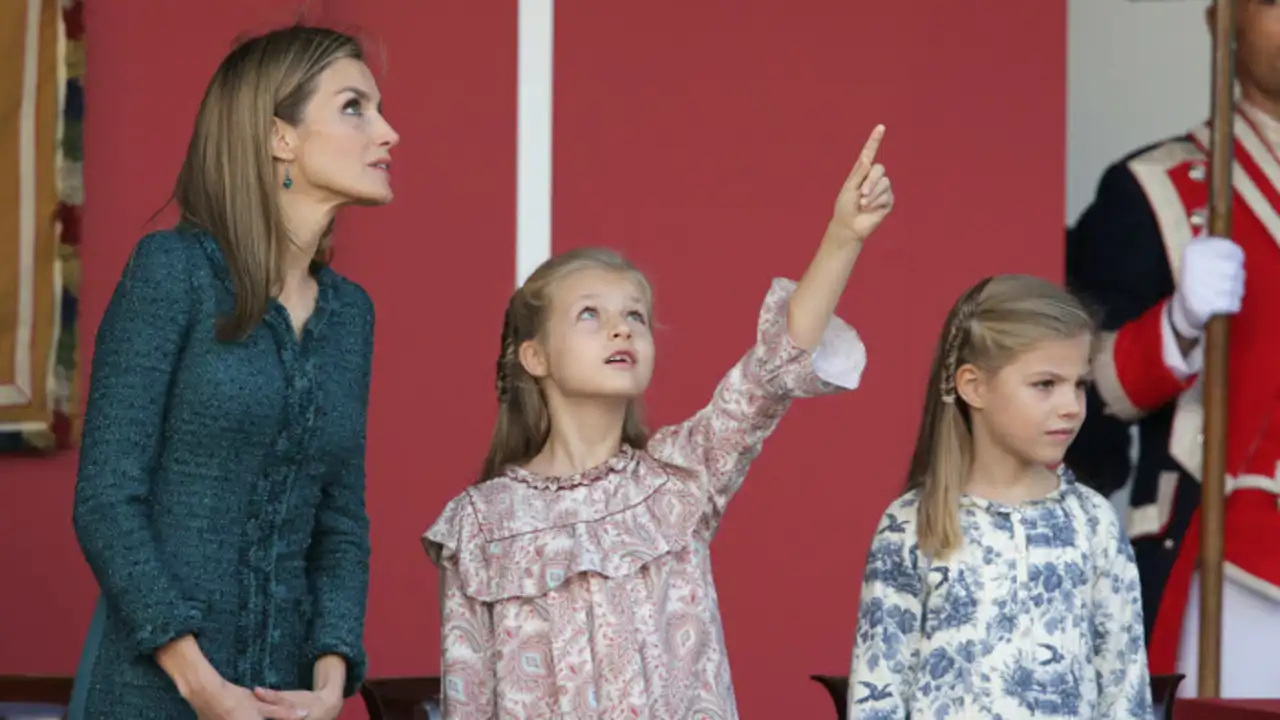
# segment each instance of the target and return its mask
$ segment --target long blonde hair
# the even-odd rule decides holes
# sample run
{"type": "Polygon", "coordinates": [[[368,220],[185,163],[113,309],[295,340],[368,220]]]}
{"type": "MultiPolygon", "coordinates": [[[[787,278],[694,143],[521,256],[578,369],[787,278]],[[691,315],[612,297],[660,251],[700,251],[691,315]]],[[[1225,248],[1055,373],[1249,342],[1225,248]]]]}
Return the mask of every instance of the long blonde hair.
{"type": "Polygon", "coordinates": [[[992,375],[1039,342],[1068,339],[1093,334],[1095,325],[1088,311],[1076,297],[1057,285],[1037,277],[1022,275],[1001,275],[985,279],[965,292],[950,311],[938,342],[929,377],[924,407],[907,482],[908,489],[919,489],[917,529],[919,548],[929,557],[944,557],[961,544],[963,537],[958,514],[959,501],[972,457],[971,412],[956,392],[955,377],[958,369],[969,363],[992,375]]]}
{"type": "MultiPolygon", "coordinates": [[[[274,119],[298,126],[322,73],[336,60],[347,58],[363,61],[363,49],[356,38],[330,29],[297,25],[247,39],[226,56],[211,78],[199,109],[185,159],[171,197],[180,210],[182,224],[205,230],[219,243],[235,287],[235,314],[220,320],[218,335],[223,340],[242,339],[262,318],[281,278],[282,261],[292,240],[285,225],[278,197],[277,177],[271,143],[274,119]]],[[[314,267],[328,262],[331,226],[323,235],[314,267]]]]}
{"type": "MultiPolygon", "coordinates": [[[[499,409],[490,446],[478,483],[501,475],[508,466],[529,461],[539,453],[547,441],[551,430],[550,417],[541,386],[525,369],[519,359],[519,349],[524,342],[539,338],[545,327],[547,314],[557,282],[583,270],[596,269],[628,274],[639,288],[652,324],[652,288],[646,277],[628,261],[614,251],[598,248],[579,248],[558,255],[542,263],[510,298],[505,315],[496,372],[496,387],[499,409]]],[[[637,449],[644,449],[648,440],[648,431],[643,423],[639,400],[632,400],[627,407],[622,436],[623,443],[637,449]]]]}

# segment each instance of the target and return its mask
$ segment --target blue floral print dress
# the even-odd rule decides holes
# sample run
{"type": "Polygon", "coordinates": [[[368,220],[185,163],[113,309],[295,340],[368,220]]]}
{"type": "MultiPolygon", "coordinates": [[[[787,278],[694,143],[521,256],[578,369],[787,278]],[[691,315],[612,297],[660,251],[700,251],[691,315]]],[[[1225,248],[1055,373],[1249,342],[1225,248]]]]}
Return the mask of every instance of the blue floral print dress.
{"type": "Polygon", "coordinates": [[[919,552],[916,539],[917,492],[912,491],[893,502],[880,520],[867,560],[850,678],[848,706],[850,720],[905,720],[1061,718],[1151,719],[1153,715],[1144,639],[1139,580],[1130,543],[1122,532],[1113,507],[1101,494],[1078,484],[1064,468],[1058,490],[1043,498],[1016,507],[965,495],[959,509],[965,542],[944,560],[932,561],[919,552]]]}

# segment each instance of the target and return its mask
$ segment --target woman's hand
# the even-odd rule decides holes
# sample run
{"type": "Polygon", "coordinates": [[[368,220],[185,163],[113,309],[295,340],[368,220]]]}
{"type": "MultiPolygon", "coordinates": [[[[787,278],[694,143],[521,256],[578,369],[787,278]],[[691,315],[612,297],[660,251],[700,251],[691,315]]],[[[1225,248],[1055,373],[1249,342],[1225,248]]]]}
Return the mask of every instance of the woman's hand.
{"type": "Polygon", "coordinates": [[[202,685],[191,693],[186,699],[200,720],[283,720],[304,717],[291,708],[273,705],[260,701],[250,690],[235,685],[219,677],[213,681],[202,685]]]}
{"type": "Polygon", "coordinates": [[[157,650],[155,654],[157,662],[173,681],[181,696],[195,712],[199,720],[258,720],[297,717],[259,701],[250,690],[227,681],[207,660],[193,636],[187,635],[174,640],[157,650]]]}
{"type": "Polygon", "coordinates": [[[272,718],[307,718],[307,720],[336,720],[344,706],[340,690],[334,691],[323,689],[316,691],[280,691],[257,687],[252,694],[259,702],[283,714],[266,716],[272,718]]]}
{"type": "Polygon", "coordinates": [[[880,224],[893,208],[894,195],[883,165],[874,162],[877,152],[885,133],[884,125],[877,125],[873,130],[851,172],[840,191],[836,200],[831,228],[850,241],[863,242],[880,224]]]}

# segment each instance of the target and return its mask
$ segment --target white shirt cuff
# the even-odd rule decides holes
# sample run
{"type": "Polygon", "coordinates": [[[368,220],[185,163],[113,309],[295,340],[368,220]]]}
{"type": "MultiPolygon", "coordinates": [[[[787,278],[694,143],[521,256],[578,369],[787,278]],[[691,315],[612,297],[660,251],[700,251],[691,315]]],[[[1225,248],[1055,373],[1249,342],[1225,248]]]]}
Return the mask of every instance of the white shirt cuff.
{"type": "Polygon", "coordinates": [[[1162,359],[1168,370],[1181,381],[1185,381],[1193,375],[1199,373],[1203,365],[1203,342],[1198,340],[1189,353],[1184,355],[1179,345],[1178,338],[1172,326],[1168,312],[1164,310],[1161,314],[1162,359]]]}
{"type": "Polygon", "coordinates": [[[819,346],[812,354],[812,365],[814,372],[821,380],[848,390],[856,389],[860,384],[867,360],[866,348],[857,332],[840,318],[833,316],[825,330],[819,346]]]}

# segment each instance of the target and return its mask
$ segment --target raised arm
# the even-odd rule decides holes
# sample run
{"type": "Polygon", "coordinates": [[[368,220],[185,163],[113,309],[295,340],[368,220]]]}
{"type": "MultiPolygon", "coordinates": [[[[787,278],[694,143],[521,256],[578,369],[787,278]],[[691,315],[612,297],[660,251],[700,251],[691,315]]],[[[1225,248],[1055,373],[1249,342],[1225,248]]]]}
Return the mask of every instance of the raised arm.
{"type": "Polygon", "coordinates": [[[865,240],[871,235],[892,209],[894,196],[883,166],[874,161],[885,132],[884,126],[876,126],[837,196],[832,217],[819,248],[791,298],[788,314],[788,333],[797,346],[811,352],[817,349],[829,324],[865,240]]]}
{"type": "Polygon", "coordinates": [[[709,498],[708,529],[713,529],[747,474],[748,469],[793,399],[857,388],[866,362],[866,350],[856,332],[833,314],[865,239],[872,233],[893,207],[893,195],[883,168],[873,161],[885,129],[877,126],[839,194],[832,220],[806,273],[798,284],[782,278],[774,281],[760,312],[755,346],[721,380],[710,403],[686,422],[660,430],[648,448],[657,459],[690,469],[706,486],[700,489],[709,498]]]}

